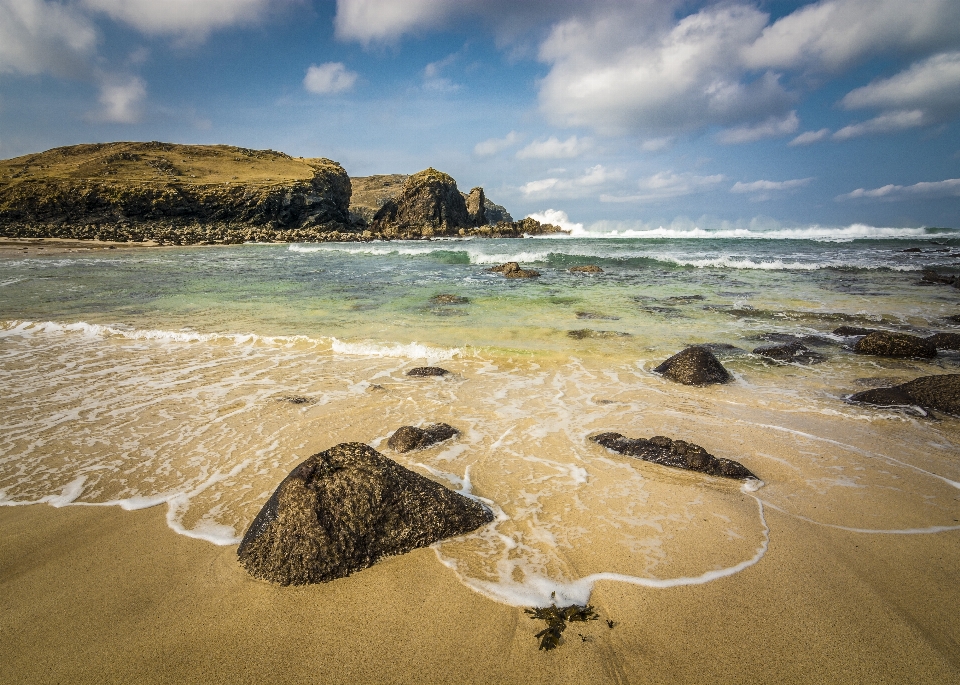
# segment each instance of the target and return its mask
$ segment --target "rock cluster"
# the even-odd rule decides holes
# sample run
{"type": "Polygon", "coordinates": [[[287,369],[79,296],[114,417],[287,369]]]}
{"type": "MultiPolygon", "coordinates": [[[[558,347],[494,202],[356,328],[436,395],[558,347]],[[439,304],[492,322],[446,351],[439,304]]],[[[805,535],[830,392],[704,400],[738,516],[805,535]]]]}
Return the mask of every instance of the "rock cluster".
{"type": "Polygon", "coordinates": [[[943,374],[945,375],[925,376],[896,386],[870,389],[850,396],[850,401],[883,406],[919,406],[926,409],[934,409],[953,414],[960,415],[960,374],[943,374]]]}
{"type": "Polygon", "coordinates": [[[410,426],[402,426],[388,439],[388,446],[395,451],[402,453],[418,449],[422,449],[459,435],[459,431],[446,423],[437,423],[421,428],[410,426]]]}
{"type": "Polygon", "coordinates": [[[516,262],[509,262],[504,264],[496,266],[486,269],[487,272],[494,273],[500,273],[507,278],[534,278],[540,276],[540,272],[532,269],[524,269],[516,262]]]}
{"type": "Polygon", "coordinates": [[[699,472],[711,475],[737,479],[756,478],[754,474],[738,462],[713,456],[700,446],[680,440],[674,440],[661,436],[656,436],[649,439],[631,439],[613,431],[590,436],[591,440],[610,450],[657,464],[699,472]]]}
{"type": "Polygon", "coordinates": [[[701,385],[725,383],[731,380],[731,376],[709,348],[698,346],[692,346],[672,356],[655,368],[654,372],[662,374],[667,379],[687,385],[701,385]]]}
{"type": "Polygon", "coordinates": [[[854,348],[854,353],[897,358],[931,358],[936,357],[937,352],[935,344],[929,340],[913,335],[883,331],[875,331],[866,335],[857,342],[854,348]]]}
{"type": "Polygon", "coordinates": [[[238,549],[239,562],[255,577],[284,585],[299,585],[329,581],[371,566],[382,557],[405,553],[443,539],[472,531],[491,521],[493,515],[478,502],[460,495],[403,467],[363,443],[343,443],[310,457],[296,467],[280,484],[248,528],[238,549]]]}

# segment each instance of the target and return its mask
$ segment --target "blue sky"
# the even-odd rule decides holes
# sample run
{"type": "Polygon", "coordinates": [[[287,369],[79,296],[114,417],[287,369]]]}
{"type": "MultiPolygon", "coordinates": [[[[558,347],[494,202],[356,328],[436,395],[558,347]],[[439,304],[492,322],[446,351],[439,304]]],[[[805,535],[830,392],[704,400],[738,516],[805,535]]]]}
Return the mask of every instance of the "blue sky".
{"type": "Polygon", "coordinates": [[[353,175],[411,173],[431,165],[454,175],[463,190],[479,184],[517,217],[550,209],[565,212],[571,221],[599,228],[846,225],[960,227],[960,3],[955,0],[686,1],[652,0],[337,0],[0,0],[0,157],[6,158],[68,144],[118,140],[160,140],[184,143],[222,143],[336,159],[353,175]]]}

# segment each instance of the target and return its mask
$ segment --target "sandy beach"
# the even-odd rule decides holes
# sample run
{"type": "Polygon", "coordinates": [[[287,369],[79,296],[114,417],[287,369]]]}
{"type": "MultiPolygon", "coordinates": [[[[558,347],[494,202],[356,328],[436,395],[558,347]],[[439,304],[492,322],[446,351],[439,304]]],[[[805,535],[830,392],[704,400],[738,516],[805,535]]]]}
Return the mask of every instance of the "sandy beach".
{"type": "Polygon", "coordinates": [[[495,603],[465,588],[428,548],[386,560],[351,577],[323,585],[284,589],[253,580],[235,562],[235,547],[219,547],[173,534],[165,525],[161,508],[132,512],[96,507],[35,506],[0,508],[0,679],[12,683],[180,682],[473,683],[721,683],[937,683],[960,682],[960,628],[956,619],[957,533],[921,536],[865,536],[813,527],[773,512],[768,515],[778,552],[765,563],[707,585],[657,590],[600,581],[591,599],[602,620],[569,628],[566,643],[550,653],[536,650],[537,624],[516,608],[495,603]]]}

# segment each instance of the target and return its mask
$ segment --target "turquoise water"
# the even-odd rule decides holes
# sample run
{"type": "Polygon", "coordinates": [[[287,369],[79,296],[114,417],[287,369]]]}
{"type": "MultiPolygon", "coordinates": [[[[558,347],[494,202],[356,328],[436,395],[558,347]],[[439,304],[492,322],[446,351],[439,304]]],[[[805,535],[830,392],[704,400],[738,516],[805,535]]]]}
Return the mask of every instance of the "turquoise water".
{"type": "Polygon", "coordinates": [[[960,356],[945,352],[930,362],[886,360],[852,354],[850,340],[831,333],[841,323],[923,333],[960,328],[947,318],[960,314],[960,289],[919,284],[921,269],[960,273],[960,234],[856,228],[756,236],[616,237],[131,249],[0,260],[0,504],[166,506],[171,529],[218,544],[233,544],[279,481],[304,457],[342,441],[362,441],[386,451],[386,438],[400,425],[445,421],[462,430],[459,439],[422,452],[391,456],[408,467],[488,503],[498,520],[483,531],[434,546],[438,557],[467,585],[499,601],[518,604],[549,603],[551,595],[583,602],[597,581],[633,582],[655,588],[705,582],[738,572],[777,552],[764,510],[773,507],[801,525],[837,527],[866,534],[937,534],[960,526],[958,419],[855,406],[844,401],[851,392],[929,374],[960,372],[960,356]],[[632,437],[667,435],[701,444],[712,454],[741,461],[764,481],[759,489],[637,462],[605,451],[586,438],[599,430],[616,430],[632,437]],[[719,353],[735,382],[708,388],[680,387],[652,373],[652,368],[687,344],[711,342],[730,346],[719,353]],[[827,358],[816,366],[772,365],[750,352],[755,346],[796,335],[827,358]],[[506,279],[485,269],[510,260],[542,272],[537,280],[506,279]],[[445,378],[409,379],[405,371],[425,363],[441,364],[452,372],[445,378]],[[573,274],[570,265],[598,264],[603,274],[573,274]],[[436,300],[442,294],[465,298],[457,303],[436,300]]]}

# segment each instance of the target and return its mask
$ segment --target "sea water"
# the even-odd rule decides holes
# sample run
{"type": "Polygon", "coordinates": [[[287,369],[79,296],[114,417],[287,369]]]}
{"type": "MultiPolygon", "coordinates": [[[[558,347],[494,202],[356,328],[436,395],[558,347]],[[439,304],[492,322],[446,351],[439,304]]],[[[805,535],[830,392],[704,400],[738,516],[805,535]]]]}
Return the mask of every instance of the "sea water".
{"type": "Polygon", "coordinates": [[[960,261],[960,233],[857,227],[767,233],[729,232],[496,240],[467,240],[137,249],[2,259],[0,271],[0,504],[164,506],[172,530],[217,544],[234,544],[281,479],[305,457],[345,440],[368,443],[412,470],[485,503],[497,516],[491,526],[433,546],[439,559],[469,587],[506,603],[524,605],[586,600],[598,579],[659,587],[708,582],[740,571],[777,552],[765,515],[771,508],[804,525],[837,528],[865,535],[935,534],[960,528],[960,420],[854,405],[845,400],[853,392],[937,373],[960,373],[960,356],[943,352],[932,362],[856,356],[833,330],[843,324],[925,333],[960,329],[949,317],[960,314],[960,289],[919,284],[922,268],[956,272],[960,261]],[[609,452],[586,438],[610,429],[634,438],[664,435],[697,443],[716,456],[739,460],[762,479],[747,484],[653,465],[609,452]],[[719,357],[735,378],[731,384],[699,388],[674,385],[651,371],[657,364],[689,344],[720,343],[719,357]],[[461,430],[459,438],[420,452],[393,454],[385,441],[397,427],[442,421],[461,430]],[[796,335],[827,358],[819,365],[769,364],[751,350],[796,335]],[[541,271],[538,279],[506,279],[485,269],[510,260],[541,271]],[[452,372],[443,378],[410,378],[406,370],[435,363],[452,372]],[[575,274],[568,268],[596,263],[604,274],[575,274]],[[435,299],[440,293],[466,298],[459,304],[435,299]]]}

